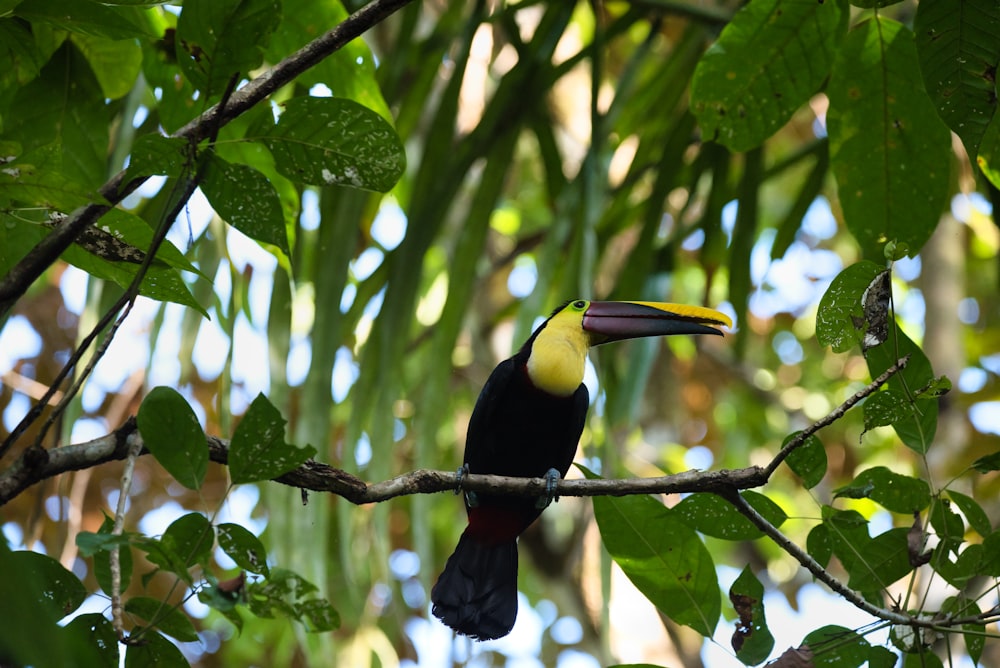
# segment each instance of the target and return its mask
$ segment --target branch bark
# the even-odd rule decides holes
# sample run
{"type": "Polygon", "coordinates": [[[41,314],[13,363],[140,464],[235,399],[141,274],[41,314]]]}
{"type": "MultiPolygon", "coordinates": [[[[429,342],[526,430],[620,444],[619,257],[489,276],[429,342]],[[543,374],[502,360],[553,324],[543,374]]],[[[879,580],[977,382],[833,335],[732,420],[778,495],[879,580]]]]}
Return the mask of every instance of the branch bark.
{"type": "MultiPolygon", "coordinates": [[[[173,134],[197,144],[212,132],[258,104],[269,95],[382,21],[413,0],[373,0],[332,29],[295,52],[233,94],[217,119],[217,106],[212,107],[173,134]]],[[[97,191],[105,201],[91,203],[75,211],[61,223],[10,270],[0,283],[0,320],[4,317],[27,289],[73,242],[82,232],[143,183],[147,177],[141,177],[125,182],[125,170],[117,174],[97,191]]]]}

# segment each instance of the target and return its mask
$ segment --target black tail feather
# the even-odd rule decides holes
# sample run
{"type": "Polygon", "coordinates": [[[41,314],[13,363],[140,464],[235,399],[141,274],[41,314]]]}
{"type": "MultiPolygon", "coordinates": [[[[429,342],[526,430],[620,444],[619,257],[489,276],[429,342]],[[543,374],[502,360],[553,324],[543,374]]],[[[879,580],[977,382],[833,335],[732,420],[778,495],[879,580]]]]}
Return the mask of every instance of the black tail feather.
{"type": "Polygon", "coordinates": [[[460,634],[479,640],[495,639],[507,635],[513,627],[517,612],[517,541],[488,544],[471,537],[467,529],[462,535],[456,548],[431,591],[432,613],[444,623],[460,634]]]}

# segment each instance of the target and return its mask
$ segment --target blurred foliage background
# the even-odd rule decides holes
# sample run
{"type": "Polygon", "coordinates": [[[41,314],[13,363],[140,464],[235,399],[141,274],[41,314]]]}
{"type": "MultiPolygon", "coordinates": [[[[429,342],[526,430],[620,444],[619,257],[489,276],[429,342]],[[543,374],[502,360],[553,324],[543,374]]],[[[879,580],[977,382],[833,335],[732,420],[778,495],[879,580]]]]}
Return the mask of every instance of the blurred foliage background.
{"type": "MultiPolygon", "coordinates": [[[[181,306],[143,300],[48,444],[83,441],[113,430],[134,412],[149,386],[171,384],[194,404],[207,432],[227,436],[256,393],[263,391],[289,421],[288,441],[318,448],[318,458],[374,482],[417,468],[455,469],[461,461],[466,422],[485,378],[552,308],[573,297],[661,300],[711,305],[735,315],[737,330],[723,341],[639,341],[595,352],[591,415],[581,445],[580,459],[607,477],[645,476],[696,468],[737,468],[770,460],[788,434],[823,416],[869,380],[859,353],[832,353],[814,339],[817,302],[832,278],[864,252],[843,224],[843,205],[833,181],[826,130],[827,96],[819,92],[760,146],[738,153],[706,139],[690,105],[694,69],[740,3],[661,1],[593,3],[422,2],[410,5],[276,95],[273,102],[304,93],[352,98],[392,120],[406,148],[406,174],[388,196],[339,186],[302,187],[287,180],[238,140],[252,123],[239,119],[222,130],[219,148],[265,172],[279,193],[290,244],[289,257],[224,225],[202,198],[194,197],[169,237],[210,280],[190,278],[189,288],[210,317],[181,306]]],[[[562,499],[521,539],[521,609],[535,612],[508,639],[474,647],[427,618],[427,593],[464,524],[461,503],[451,496],[413,496],[363,508],[270,484],[239,489],[224,512],[262,533],[274,562],[298,571],[320,586],[342,617],[339,631],[314,636],[290,625],[249,619],[239,639],[226,621],[191,603],[204,642],[184,650],[199,665],[452,665],[474,655],[473,665],[605,665],[620,660],[691,666],[703,661],[703,638],[675,625],[638,597],[601,549],[588,500],[562,499]]],[[[924,459],[901,447],[890,429],[862,433],[861,415],[850,415],[821,433],[830,466],[824,483],[808,492],[785,470],[765,490],[791,517],[783,529],[803,545],[825,501],[861,467],[881,465],[942,484],[1000,446],[1000,336],[997,262],[1000,234],[991,216],[995,196],[957,140],[939,169],[950,175],[937,229],[918,257],[894,264],[895,315],[956,389],[942,400],[938,440],[924,459]]],[[[0,408],[6,437],[116,291],[114,287],[61,263],[36,283],[2,326],[0,408]]],[[[95,531],[115,505],[122,464],[112,463],[39,484],[2,508],[3,531],[11,545],[44,551],[88,578],[73,541],[79,530],[95,531]]],[[[203,109],[206,102],[181,86],[155,40],[138,41],[118,57],[136,81],[109,102],[107,152],[98,162],[105,178],[121,169],[134,137],[159,126],[172,131],[203,109]]],[[[185,510],[215,510],[226,488],[226,471],[213,465],[199,495],[172,483],[149,457],[139,460],[127,524],[154,535],[185,510]]],[[[765,572],[770,590],[795,609],[811,579],[791,558],[766,541],[731,543],[707,539],[716,563],[765,572]]],[[[282,18],[266,49],[264,68],[344,18],[344,8],[333,2],[282,0],[282,18]]],[[[124,205],[152,223],[164,206],[163,180],[149,182],[124,205]]],[[[997,522],[997,476],[966,484],[997,522]]],[[[902,2],[883,12],[911,24],[916,3],[902,2]]],[[[155,10],[159,35],[177,21],[170,5],[155,10]]],[[[861,499],[853,506],[870,518],[876,506],[861,499]]]]}

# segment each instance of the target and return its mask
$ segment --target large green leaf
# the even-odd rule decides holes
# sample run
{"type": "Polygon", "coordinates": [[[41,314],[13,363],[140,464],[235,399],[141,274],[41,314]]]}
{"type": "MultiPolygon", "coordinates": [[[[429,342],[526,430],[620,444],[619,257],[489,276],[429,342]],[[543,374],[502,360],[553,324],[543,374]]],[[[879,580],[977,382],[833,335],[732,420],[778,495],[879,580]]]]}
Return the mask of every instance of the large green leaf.
{"type": "Polygon", "coordinates": [[[106,180],[109,137],[109,113],[105,104],[105,96],[87,61],[70,42],[66,42],[52,57],[35,79],[18,90],[3,120],[3,138],[15,139],[21,144],[26,155],[21,157],[26,161],[30,160],[47,172],[56,172],[66,180],[90,188],[96,188],[106,180]],[[35,152],[43,147],[50,149],[44,152],[35,152]]]}
{"type": "Polygon", "coordinates": [[[856,476],[851,486],[869,490],[864,496],[870,498],[892,512],[909,515],[926,508],[930,503],[930,490],[924,481],[892,472],[888,468],[879,466],[867,469],[856,476]]]}
{"type": "Polygon", "coordinates": [[[994,0],[922,0],[917,6],[914,29],[924,84],[941,118],[962,140],[971,158],[977,157],[980,143],[997,111],[997,103],[995,75],[1000,58],[1000,5],[994,0]]]}
{"type": "Polygon", "coordinates": [[[186,0],[177,24],[176,49],[177,60],[185,74],[198,89],[209,96],[220,95],[234,74],[244,74],[262,64],[264,47],[270,34],[280,21],[281,5],[277,0],[186,0]]]}
{"type": "Polygon", "coordinates": [[[137,416],[137,423],[145,445],[157,460],[176,480],[189,489],[199,489],[206,473],[209,456],[206,437],[193,410],[187,402],[177,391],[161,385],[152,389],[140,405],[137,416]]]}
{"type": "Polygon", "coordinates": [[[876,15],[850,31],[832,71],[828,89],[830,108],[827,116],[832,168],[837,180],[839,196],[847,226],[858,241],[866,257],[882,258],[882,245],[893,238],[908,245],[911,256],[918,252],[934,230],[946,201],[951,148],[950,134],[931,105],[920,76],[913,33],[897,22],[876,15]]]}
{"type": "Polygon", "coordinates": [[[209,158],[200,187],[214,209],[226,222],[253,239],[276,246],[289,257],[290,253],[281,202],[274,187],[262,173],[247,165],[231,163],[212,153],[209,158]]]}
{"type": "Polygon", "coordinates": [[[864,663],[868,659],[870,645],[864,637],[847,628],[833,625],[827,625],[813,631],[804,638],[803,643],[812,653],[813,657],[810,666],[814,668],[856,668],[864,663]]]}
{"type": "Polygon", "coordinates": [[[873,262],[861,261],[848,267],[835,277],[820,300],[816,320],[816,337],[821,344],[831,346],[835,352],[844,352],[861,343],[865,330],[863,295],[873,280],[885,269],[873,262]]]}
{"type": "Polygon", "coordinates": [[[187,566],[206,562],[214,545],[215,535],[212,525],[204,515],[193,511],[172,522],[162,536],[161,541],[166,547],[182,558],[187,566]]]}
{"type": "Polygon", "coordinates": [[[50,24],[60,29],[76,33],[115,40],[126,40],[150,35],[150,22],[143,14],[141,9],[133,8],[112,7],[102,3],[85,0],[45,0],[22,2],[16,8],[15,14],[31,21],[50,24]]]}
{"type": "Polygon", "coordinates": [[[737,614],[736,630],[732,637],[732,645],[739,659],[746,665],[755,665],[761,663],[769,656],[774,645],[774,638],[767,626],[763,602],[764,592],[763,586],[747,565],[730,588],[729,597],[737,614]]]}
{"type": "Polygon", "coordinates": [[[157,632],[143,629],[142,642],[128,645],[126,651],[124,664],[125,668],[148,668],[154,666],[158,668],[186,668],[190,665],[186,660],[180,650],[171,642],[157,632]]]}
{"type": "Polygon", "coordinates": [[[41,588],[35,592],[35,603],[43,607],[56,619],[62,618],[77,609],[88,595],[82,581],[51,557],[31,551],[17,551],[8,554],[8,563],[10,567],[7,577],[34,577],[41,588]]]}
{"type": "Polygon", "coordinates": [[[909,573],[913,568],[910,562],[907,540],[909,528],[899,527],[881,534],[868,541],[863,550],[856,559],[850,562],[848,586],[860,592],[878,591],[887,587],[909,573]]]}
{"type": "Polygon", "coordinates": [[[234,432],[230,447],[228,462],[232,481],[237,484],[275,478],[297,467],[316,454],[316,450],[309,446],[299,448],[285,443],[285,420],[264,395],[260,393],[250,405],[234,432]]]}
{"type": "Polygon", "coordinates": [[[920,392],[935,380],[932,368],[926,354],[899,327],[892,323],[889,338],[885,343],[868,349],[865,355],[872,378],[878,377],[901,358],[908,355],[909,360],[905,368],[890,379],[886,386],[898,395],[906,397],[910,405],[907,417],[894,421],[892,425],[900,439],[909,447],[919,453],[925,453],[932,443],[937,426],[938,398],[920,392]]]}
{"type": "Polygon", "coordinates": [[[704,55],[698,65],[691,84],[692,108],[706,137],[720,142],[735,151],[745,151],[760,144],[788,121],[794,112],[816,92],[829,73],[837,48],[845,33],[849,11],[844,1],[817,2],[812,0],[757,0],[743,6],[722,32],[718,40],[704,55]]]}
{"type": "Polygon", "coordinates": [[[293,181],[313,185],[341,185],[384,192],[392,188],[402,173],[405,165],[405,154],[399,138],[391,126],[378,113],[347,99],[299,97],[287,101],[276,125],[269,129],[262,139],[274,155],[278,170],[293,181]]]}
{"type": "MultiPolygon", "coordinates": [[[[706,492],[689,495],[673,508],[678,517],[689,526],[704,534],[727,540],[754,540],[763,536],[762,532],[743,515],[730,503],[716,494],[706,492]]],[[[780,507],[764,495],[748,490],[741,493],[747,502],[771,523],[779,527],[787,517],[780,507]]]]}
{"type": "Polygon", "coordinates": [[[628,496],[624,497],[594,497],[595,515],[605,547],[622,570],[644,595],[676,623],[687,625],[708,638],[712,635],[721,613],[721,603],[717,577],[711,556],[696,532],[685,524],[673,511],[649,496],[628,496]]]}
{"type": "Polygon", "coordinates": [[[176,607],[157,599],[144,596],[134,596],[127,600],[124,607],[126,612],[144,619],[164,633],[173,637],[182,642],[195,642],[199,639],[197,633],[189,617],[176,607]]]}
{"type": "MultiPolygon", "coordinates": [[[[784,462],[802,479],[803,484],[807,489],[811,489],[821,482],[826,472],[828,463],[825,449],[821,440],[814,435],[810,435],[801,445],[790,453],[784,462]]],[[[786,446],[789,442],[798,436],[801,432],[796,432],[786,437],[781,446],[786,446]]]]}
{"type": "Polygon", "coordinates": [[[117,40],[80,34],[72,37],[73,42],[87,60],[106,98],[115,99],[123,97],[135,86],[137,76],[141,70],[142,56],[141,46],[134,40],[117,40]]]}
{"type": "Polygon", "coordinates": [[[219,547],[242,568],[253,573],[260,573],[266,577],[269,572],[267,561],[267,552],[259,538],[242,526],[230,523],[224,523],[217,526],[217,532],[219,547]]]}

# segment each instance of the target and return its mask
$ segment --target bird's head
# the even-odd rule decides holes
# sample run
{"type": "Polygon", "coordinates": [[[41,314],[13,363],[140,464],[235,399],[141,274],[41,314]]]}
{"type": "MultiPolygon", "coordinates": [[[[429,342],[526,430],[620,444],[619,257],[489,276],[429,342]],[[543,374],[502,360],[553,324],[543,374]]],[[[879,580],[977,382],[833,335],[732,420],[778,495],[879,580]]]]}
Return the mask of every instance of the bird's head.
{"type": "Polygon", "coordinates": [[[573,300],[558,309],[535,332],[527,344],[529,355],[527,361],[528,374],[535,386],[553,394],[567,396],[576,391],[582,381],[587,350],[591,346],[632,338],[681,334],[723,334],[716,327],[723,326],[732,327],[732,321],[725,314],[708,308],[659,302],[573,300]]]}

